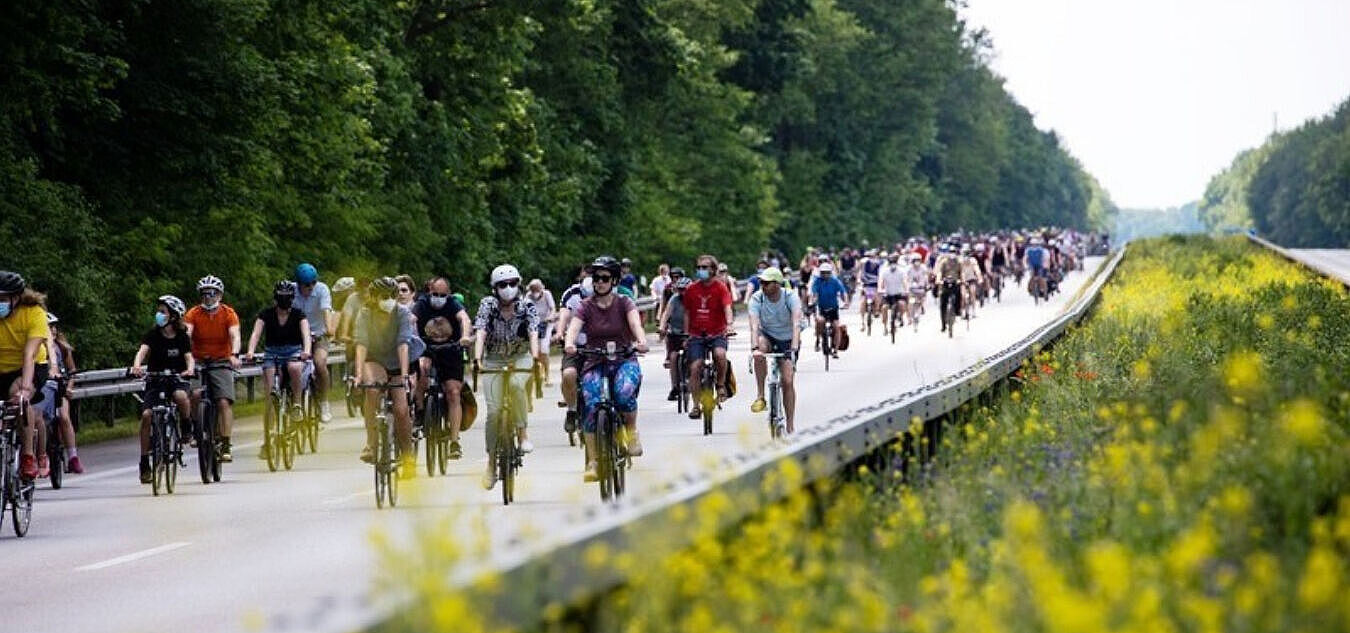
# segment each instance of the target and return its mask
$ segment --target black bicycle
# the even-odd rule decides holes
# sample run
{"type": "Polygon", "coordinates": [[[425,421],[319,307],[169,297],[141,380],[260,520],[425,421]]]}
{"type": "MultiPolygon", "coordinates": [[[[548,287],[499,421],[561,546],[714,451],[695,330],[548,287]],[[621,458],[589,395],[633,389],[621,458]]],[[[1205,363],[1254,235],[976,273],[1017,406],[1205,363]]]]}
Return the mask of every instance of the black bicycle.
{"type": "MultiPolygon", "coordinates": [[[[711,435],[713,431],[713,424],[714,410],[721,407],[720,400],[717,390],[717,380],[715,356],[712,341],[718,337],[708,336],[691,336],[686,341],[686,348],[693,339],[702,341],[703,357],[703,362],[699,385],[699,406],[703,423],[703,429],[704,435],[711,435]]],[[[727,333],[727,338],[734,336],[734,333],[727,333]]]]}
{"type": "Polygon", "coordinates": [[[391,508],[396,506],[398,494],[398,470],[400,457],[393,419],[393,404],[391,391],[407,386],[400,384],[392,384],[387,383],[362,383],[355,386],[363,392],[368,389],[379,390],[380,398],[375,415],[377,431],[376,436],[375,458],[373,463],[377,508],[383,508],[386,502],[391,508]]]}
{"type": "Polygon", "coordinates": [[[609,342],[605,348],[582,348],[577,351],[581,356],[602,359],[602,386],[600,398],[593,406],[596,423],[596,463],[602,501],[609,501],[622,495],[625,489],[625,473],[631,464],[631,458],[620,436],[626,432],[622,414],[614,407],[612,374],[623,361],[636,356],[637,352],[630,347],[619,350],[613,342],[609,342]]]}
{"type": "Polygon", "coordinates": [[[348,345],[346,360],[343,365],[343,382],[345,390],[345,404],[348,417],[359,417],[364,416],[364,394],[357,388],[356,377],[354,370],[354,345],[348,345]]]}
{"type": "Polygon", "coordinates": [[[682,342],[688,338],[680,334],[680,347],[676,356],[676,379],[674,387],[677,393],[677,413],[683,414],[688,412],[691,402],[691,392],[688,377],[688,357],[682,342]]]}
{"type": "Polygon", "coordinates": [[[941,319],[944,330],[949,334],[949,338],[954,337],[954,325],[957,313],[957,305],[961,300],[962,284],[955,280],[942,280],[940,294],[941,305],[941,319]]]}
{"type": "MultiPolygon", "coordinates": [[[[171,371],[148,372],[145,377],[146,393],[155,393],[157,397],[151,409],[150,456],[152,475],[152,493],[157,497],[162,489],[169,495],[174,492],[179,468],[185,466],[181,442],[179,412],[171,394],[183,387],[183,380],[177,372],[171,371]]],[[[136,394],[137,399],[142,399],[141,394],[136,394]]]]}
{"type": "Polygon", "coordinates": [[[208,360],[197,363],[198,376],[202,385],[195,413],[194,430],[197,440],[198,460],[200,476],[203,484],[219,482],[221,477],[221,456],[224,451],[223,442],[219,430],[219,412],[217,402],[219,398],[214,390],[213,382],[209,378],[209,371],[217,369],[230,369],[232,376],[238,374],[229,361],[215,360],[208,360]]]}
{"type": "Polygon", "coordinates": [[[823,335],[820,348],[824,356],[825,371],[829,372],[830,361],[834,350],[832,348],[833,344],[834,322],[826,317],[821,317],[824,318],[823,335]]]}
{"type": "Polygon", "coordinates": [[[903,326],[903,315],[907,305],[907,297],[903,295],[893,296],[887,298],[888,309],[889,313],[889,331],[892,344],[896,343],[898,329],[903,326]]]}
{"type": "MultiPolygon", "coordinates": [[[[426,440],[426,467],[428,476],[434,476],[438,470],[441,475],[446,475],[450,450],[450,439],[448,413],[448,402],[442,382],[436,371],[433,362],[428,375],[428,387],[422,399],[421,414],[421,432],[426,440]]],[[[464,354],[464,348],[457,343],[431,344],[427,352],[435,352],[464,354]]]]}
{"type": "Polygon", "coordinates": [[[289,358],[277,365],[274,371],[264,412],[264,429],[263,448],[269,470],[274,472],[280,467],[291,470],[302,439],[300,430],[304,416],[303,408],[299,416],[294,415],[293,410],[289,368],[289,364],[301,360],[299,355],[289,358]]]}
{"type": "Polygon", "coordinates": [[[518,471],[523,465],[523,452],[519,450],[517,427],[515,423],[515,415],[512,409],[512,376],[519,371],[509,361],[504,368],[498,369],[485,369],[475,364],[473,372],[474,376],[474,390],[478,391],[478,378],[480,374],[498,374],[502,376],[501,401],[500,410],[496,412],[496,419],[488,422],[498,424],[493,454],[498,478],[502,485],[502,497],[504,505],[508,505],[514,501],[515,480],[518,471]]]}
{"type": "Polygon", "coordinates": [[[0,523],[7,509],[12,518],[12,528],[17,537],[26,536],[31,520],[32,504],[36,486],[34,481],[21,476],[20,466],[21,443],[19,434],[29,415],[29,402],[25,399],[16,403],[4,402],[0,411],[0,523]]]}
{"type": "Polygon", "coordinates": [[[60,406],[66,395],[69,376],[64,375],[51,378],[57,385],[54,408],[57,413],[45,421],[46,431],[46,444],[45,449],[50,465],[49,483],[52,489],[60,489],[63,484],[63,475],[65,471],[65,452],[66,448],[60,430],[60,406]]]}

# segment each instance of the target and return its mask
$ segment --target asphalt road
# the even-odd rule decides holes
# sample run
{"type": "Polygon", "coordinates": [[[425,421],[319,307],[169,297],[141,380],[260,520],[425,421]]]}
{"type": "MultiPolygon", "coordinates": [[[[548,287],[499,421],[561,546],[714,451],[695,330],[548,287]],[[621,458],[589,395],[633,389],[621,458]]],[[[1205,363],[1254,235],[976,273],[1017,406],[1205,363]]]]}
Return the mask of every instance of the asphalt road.
{"type": "MultiPolygon", "coordinates": [[[[221,484],[201,485],[193,460],[180,474],[177,493],[156,498],[137,480],[135,440],[91,446],[81,451],[87,474],[67,476],[65,488],[52,492],[42,481],[28,537],[15,539],[7,519],[0,535],[0,560],[12,579],[10,591],[0,592],[0,619],[6,632],[86,631],[349,630],[372,620],[381,610],[375,591],[382,568],[373,533],[409,548],[415,528],[439,523],[490,549],[494,564],[510,562],[545,544],[580,536],[616,514],[602,506],[596,486],[582,483],[580,450],[567,446],[555,387],[536,403],[530,430],[536,448],[521,472],[514,506],[502,506],[499,491],[483,491],[479,481],[486,462],[481,422],[464,437],[465,459],[452,463],[450,475],[429,480],[421,467],[415,480],[404,485],[397,509],[375,509],[372,470],[356,458],[364,439],[359,422],[341,415],[320,434],[320,454],[300,456],[292,472],[271,473],[256,456],[261,424],[257,418],[242,421],[235,433],[235,463],[227,465],[221,484]]],[[[958,321],[955,339],[939,333],[932,298],[917,330],[905,327],[894,346],[877,325],[873,338],[857,333],[858,314],[850,309],[844,320],[853,330],[853,347],[825,372],[820,353],[811,353],[808,333],[799,367],[799,430],[941,378],[1011,344],[1056,316],[1089,274],[1077,272],[1064,281],[1064,292],[1036,307],[1024,291],[1009,289],[1000,304],[985,307],[968,326],[958,321]]],[[[765,414],[750,413],[754,384],[747,370],[747,328],[742,320],[730,354],[739,374],[740,393],[719,412],[713,437],[702,436],[701,424],[678,414],[665,398],[670,386],[659,345],[642,360],[645,378],[639,417],[645,452],[629,475],[630,497],[644,499],[678,495],[684,474],[714,467],[720,459],[769,440],[765,414]]],[[[1092,257],[1089,272],[1102,262],[1092,257]]]]}
{"type": "Polygon", "coordinates": [[[1285,249],[1289,254],[1298,259],[1307,263],[1315,269],[1319,270],[1344,283],[1350,284],[1350,250],[1338,249],[1285,249]]]}

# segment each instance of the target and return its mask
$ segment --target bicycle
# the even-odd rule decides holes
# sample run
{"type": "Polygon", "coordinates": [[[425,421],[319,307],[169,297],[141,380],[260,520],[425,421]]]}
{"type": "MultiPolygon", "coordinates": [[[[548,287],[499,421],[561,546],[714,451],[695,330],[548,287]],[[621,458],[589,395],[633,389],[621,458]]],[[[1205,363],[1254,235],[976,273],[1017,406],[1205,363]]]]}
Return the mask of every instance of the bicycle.
{"type": "Polygon", "coordinates": [[[953,280],[942,280],[941,285],[941,317],[943,328],[948,334],[950,339],[954,334],[954,325],[957,309],[956,304],[960,302],[960,282],[953,280]]]}
{"type": "Polygon", "coordinates": [[[62,487],[65,468],[65,446],[60,431],[59,419],[61,402],[65,397],[69,376],[62,376],[50,378],[58,384],[54,397],[55,401],[54,408],[56,414],[45,420],[46,432],[46,444],[45,449],[50,465],[49,483],[52,489],[56,490],[62,487]]]}
{"type": "Polygon", "coordinates": [[[862,307],[862,310],[864,314],[864,323],[867,335],[870,336],[872,331],[872,324],[874,316],[872,306],[875,301],[875,299],[865,297],[862,307]]]}
{"type": "Polygon", "coordinates": [[[903,315],[906,310],[907,302],[907,297],[903,295],[898,295],[894,301],[888,301],[889,323],[889,332],[892,344],[896,343],[898,329],[903,326],[903,315]]]}
{"type": "Polygon", "coordinates": [[[832,347],[833,343],[834,322],[826,318],[824,324],[820,347],[824,357],[825,372],[828,372],[833,351],[832,347]]]}
{"type": "MultiPolygon", "coordinates": [[[[360,390],[356,388],[356,376],[353,369],[354,356],[349,355],[343,365],[343,381],[345,389],[345,403],[348,417],[364,417],[364,397],[360,390]]],[[[349,353],[354,350],[354,346],[349,345],[349,353]]]]}
{"type": "Polygon", "coordinates": [[[30,524],[33,498],[36,488],[36,483],[21,476],[20,469],[21,439],[19,434],[29,414],[29,404],[27,399],[23,399],[16,403],[4,402],[0,411],[0,522],[3,522],[4,512],[8,510],[12,518],[12,528],[16,537],[26,536],[30,524]]]}
{"type": "Polygon", "coordinates": [[[355,386],[362,390],[378,390],[381,394],[375,415],[377,430],[376,436],[375,459],[373,463],[377,508],[383,508],[386,502],[391,508],[396,506],[398,494],[398,478],[397,473],[399,465],[398,444],[395,435],[395,426],[389,421],[393,414],[393,402],[390,393],[393,389],[406,388],[406,385],[387,383],[362,383],[355,386]]]}
{"type": "MultiPolygon", "coordinates": [[[[296,421],[297,433],[296,452],[302,454],[306,452],[305,447],[308,443],[308,453],[317,453],[317,437],[319,433],[322,410],[321,403],[318,397],[317,380],[317,373],[311,369],[304,378],[304,383],[301,395],[302,417],[296,421]]],[[[323,336],[314,336],[313,340],[316,346],[323,336]]]]}
{"type": "MultiPolygon", "coordinates": [[[[710,336],[691,336],[686,341],[686,347],[689,341],[697,339],[702,341],[703,357],[703,364],[700,379],[699,403],[703,425],[703,435],[711,435],[713,431],[713,425],[714,409],[721,408],[721,404],[716,389],[717,385],[715,356],[712,341],[718,337],[710,336]]],[[[726,337],[731,338],[735,333],[727,333],[726,337]]]]}
{"type": "Polygon", "coordinates": [[[1048,301],[1049,297],[1048,288],[1048,282],[1046,278],[1044,270],[1038,270],[1033,272],[1029,284],[1029,292],[1033,295],[1034,305],[1038,304],[1042,301],[1048,301]]]}
{"type": "MultiPolygon", "coordinates": [[[[173,392],[180,388],[182,378],[176,371],[147,372],[145,379],[146,389],[159,392],[157,402],[151,409],[150,456],[152,475],[152,494],[159,497],[161,488],[169,495],[175,491],[177,474],[180,466],[185,467],[182,448],[177,406],[172,397],[173,392]]],[[[144,398],[139,394],[133,394],[139,401],[144,402],[144,398]]]]}
{"type": "Polygon", "coordinates": [[[476,362],[473,370],[475,391],[478,391],[478,378],[480,374],[500,374],[503,380],[500,410],[497,413],[496,422],[499,426],[493,451],[497,472],[497,478],[501,481],[503,505],[508,505],[514,501],[515,480],[517,472],[523,465],[523,453],[519,450],[516,425],[511,407],[512,375],[517,372],[513,364],[509,363],[502,369],[483,369],[476,362]]]}
{"type": "MultiPolygon", "coordinates": [[[[450,443],[447,402],[444,388],[433,363],[428,372],[428,387],[423,397],[422,410],[422,432],[427,440],[426,449],[426,467],[428,476],[435,476],[437,469],[442,476],[446,474],[449,459],[450,443]]],[[[456,351],[463,353],[463,348],[456,343],[430,345],[428,352],[444,349],[449,349],[452,353],[456,351]]]]}
{"type": "Polygon", "coordinates": [[[627,452],[626,446],[619,436],[624,430],[623,416],[618,412],[613,403],[611,369],[614,364],[638,355],[633,348],[617,349],[612,341],[604,348],[578,348],[578,355],[602,358],[605,364],[602,370],[602,386],[600,398],[594,405],[596,420],[596,469],[599,480],[601,499],[606,502],[623,494],[625,487],[625,472],[631,465],[631,457],[627,452]]]}
{"type": "MultiPolygon", "coordinates": [[[[787,434],[785,408],[781,387],[781,362],[785,357],[795,364],[795,352],[793,353],[767,353],[761,354],[768,365],[768,371],[766,375],[765,387],[768,398],[769,429],[772,439],[783,439],[787,434]]],[[[750,372],[754,372],[754,355],[749,358],[751,365],[750,372]]]]}
{"type": "Polygon", "coordinates": [[[221,465],[220,456],[223,452],[222,440],[219,436],[219,422],[216,396],[212,382],[208,379],[208,372],[213,369],[229,368],[233,374],[237,374],[228,361],[201,361],[197,365],[197,371],[202,387],[196,412],[194,429],[198,443],[198,463],[202,483],[207,484],[221,481],[221,465]]]}
{"type": "Polygon", "coordinates": [[[275,369],[264,412],[264,436],[262,449],[265,453],[268,467],[271,472],[275,472],[279,466],[291,471],[301,440],[301,421],[293,420],[291,390],[288,364],[301,360],[299,355],[288,358],[275,369]]]}

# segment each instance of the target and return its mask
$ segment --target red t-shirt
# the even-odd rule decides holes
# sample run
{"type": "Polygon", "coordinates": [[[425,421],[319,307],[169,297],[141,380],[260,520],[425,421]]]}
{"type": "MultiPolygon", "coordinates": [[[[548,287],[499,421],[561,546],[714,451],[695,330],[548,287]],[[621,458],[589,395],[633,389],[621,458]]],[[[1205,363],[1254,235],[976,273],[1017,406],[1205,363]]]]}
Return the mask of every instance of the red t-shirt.
{"type": "Polygon", "coordinates": [[[195,306],[189,310],[185,316],[185,322],[193,326],[191,345],[191,351],[196,360],[222,360],[228,358],[231,352],[232,340],[229,333],[230,328],[240,325],[236,312],[230,307],[222,303],[216,311],[210,312],[199,306],[195,306]]]}
{"type": "Polygon", "coordinates": [[[709,283],[698,282],[691,285],[685,290],[682,300],[689,323],[688,333],[695,336],[721,335],[727,330],[726,308],[732,305],[732,298],[726,284],[713,280],[709,283]]]}

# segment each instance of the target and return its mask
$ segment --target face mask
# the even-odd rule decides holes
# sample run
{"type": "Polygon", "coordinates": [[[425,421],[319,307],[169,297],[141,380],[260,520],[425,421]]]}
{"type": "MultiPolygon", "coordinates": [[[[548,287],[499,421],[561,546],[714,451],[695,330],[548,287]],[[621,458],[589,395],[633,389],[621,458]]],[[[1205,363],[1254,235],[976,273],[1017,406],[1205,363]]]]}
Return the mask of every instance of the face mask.
{"type": "Polygon", "coordinates": [[[167,325],[169,320],[168,315],[160,312],[156,312],[154,316],[154,321],[156,326],[161,328],[167,325]]]}
{"type": "Polygon", "coordinates": [[[391,298],[389,298],[380,300],[379,304],[379,308],[383,311],[387,313],[392,312],[395,308],[397,304],[396,300],[391,298]]]}
{"type": "Polygon", "coordinates": [[[209,312],[213,312],[219,308],[220,302],[219,300],[214,300],[210,302],[202,302],[202,308],[209,312]]]}
{"type": "Polygon", "coordinates": [[[7,301],[3,301],[5,302],[0,302],[0,318],[7,318],[11,314],[12,310],[12,305],[7,301]]]}
{"type": "Polygon", "coordinates": [[[765,268],[760,267],[758,268],[757,269],[757,273],[763,273],[765,269],[765,268]]]}
{"type": "Polygon", "coordinates": [[[517,297],[518,289],[517,287],[508,286],[498,290],[499,297],[504,301],[512,301],[517,297]]]}
{"type": "Polygon", "coordinates": [[[447,303],[448,297],[438,297],[432,296],[429,300],[431,307],[438,310],[443,308],[447,303]]]}
{"type": "Polygon", "coordinates": [[[593,282],[591,278],[587,277],[581,283],[581,293],[583,297],[591,297],[594,293],[593,282]]]}
{"type": "Polygon", "coordinates": [[[700,280],[707,280],[710,276],[710,272],[706,269],[699,269],[696,273],[696,277],[700,280]]]}

